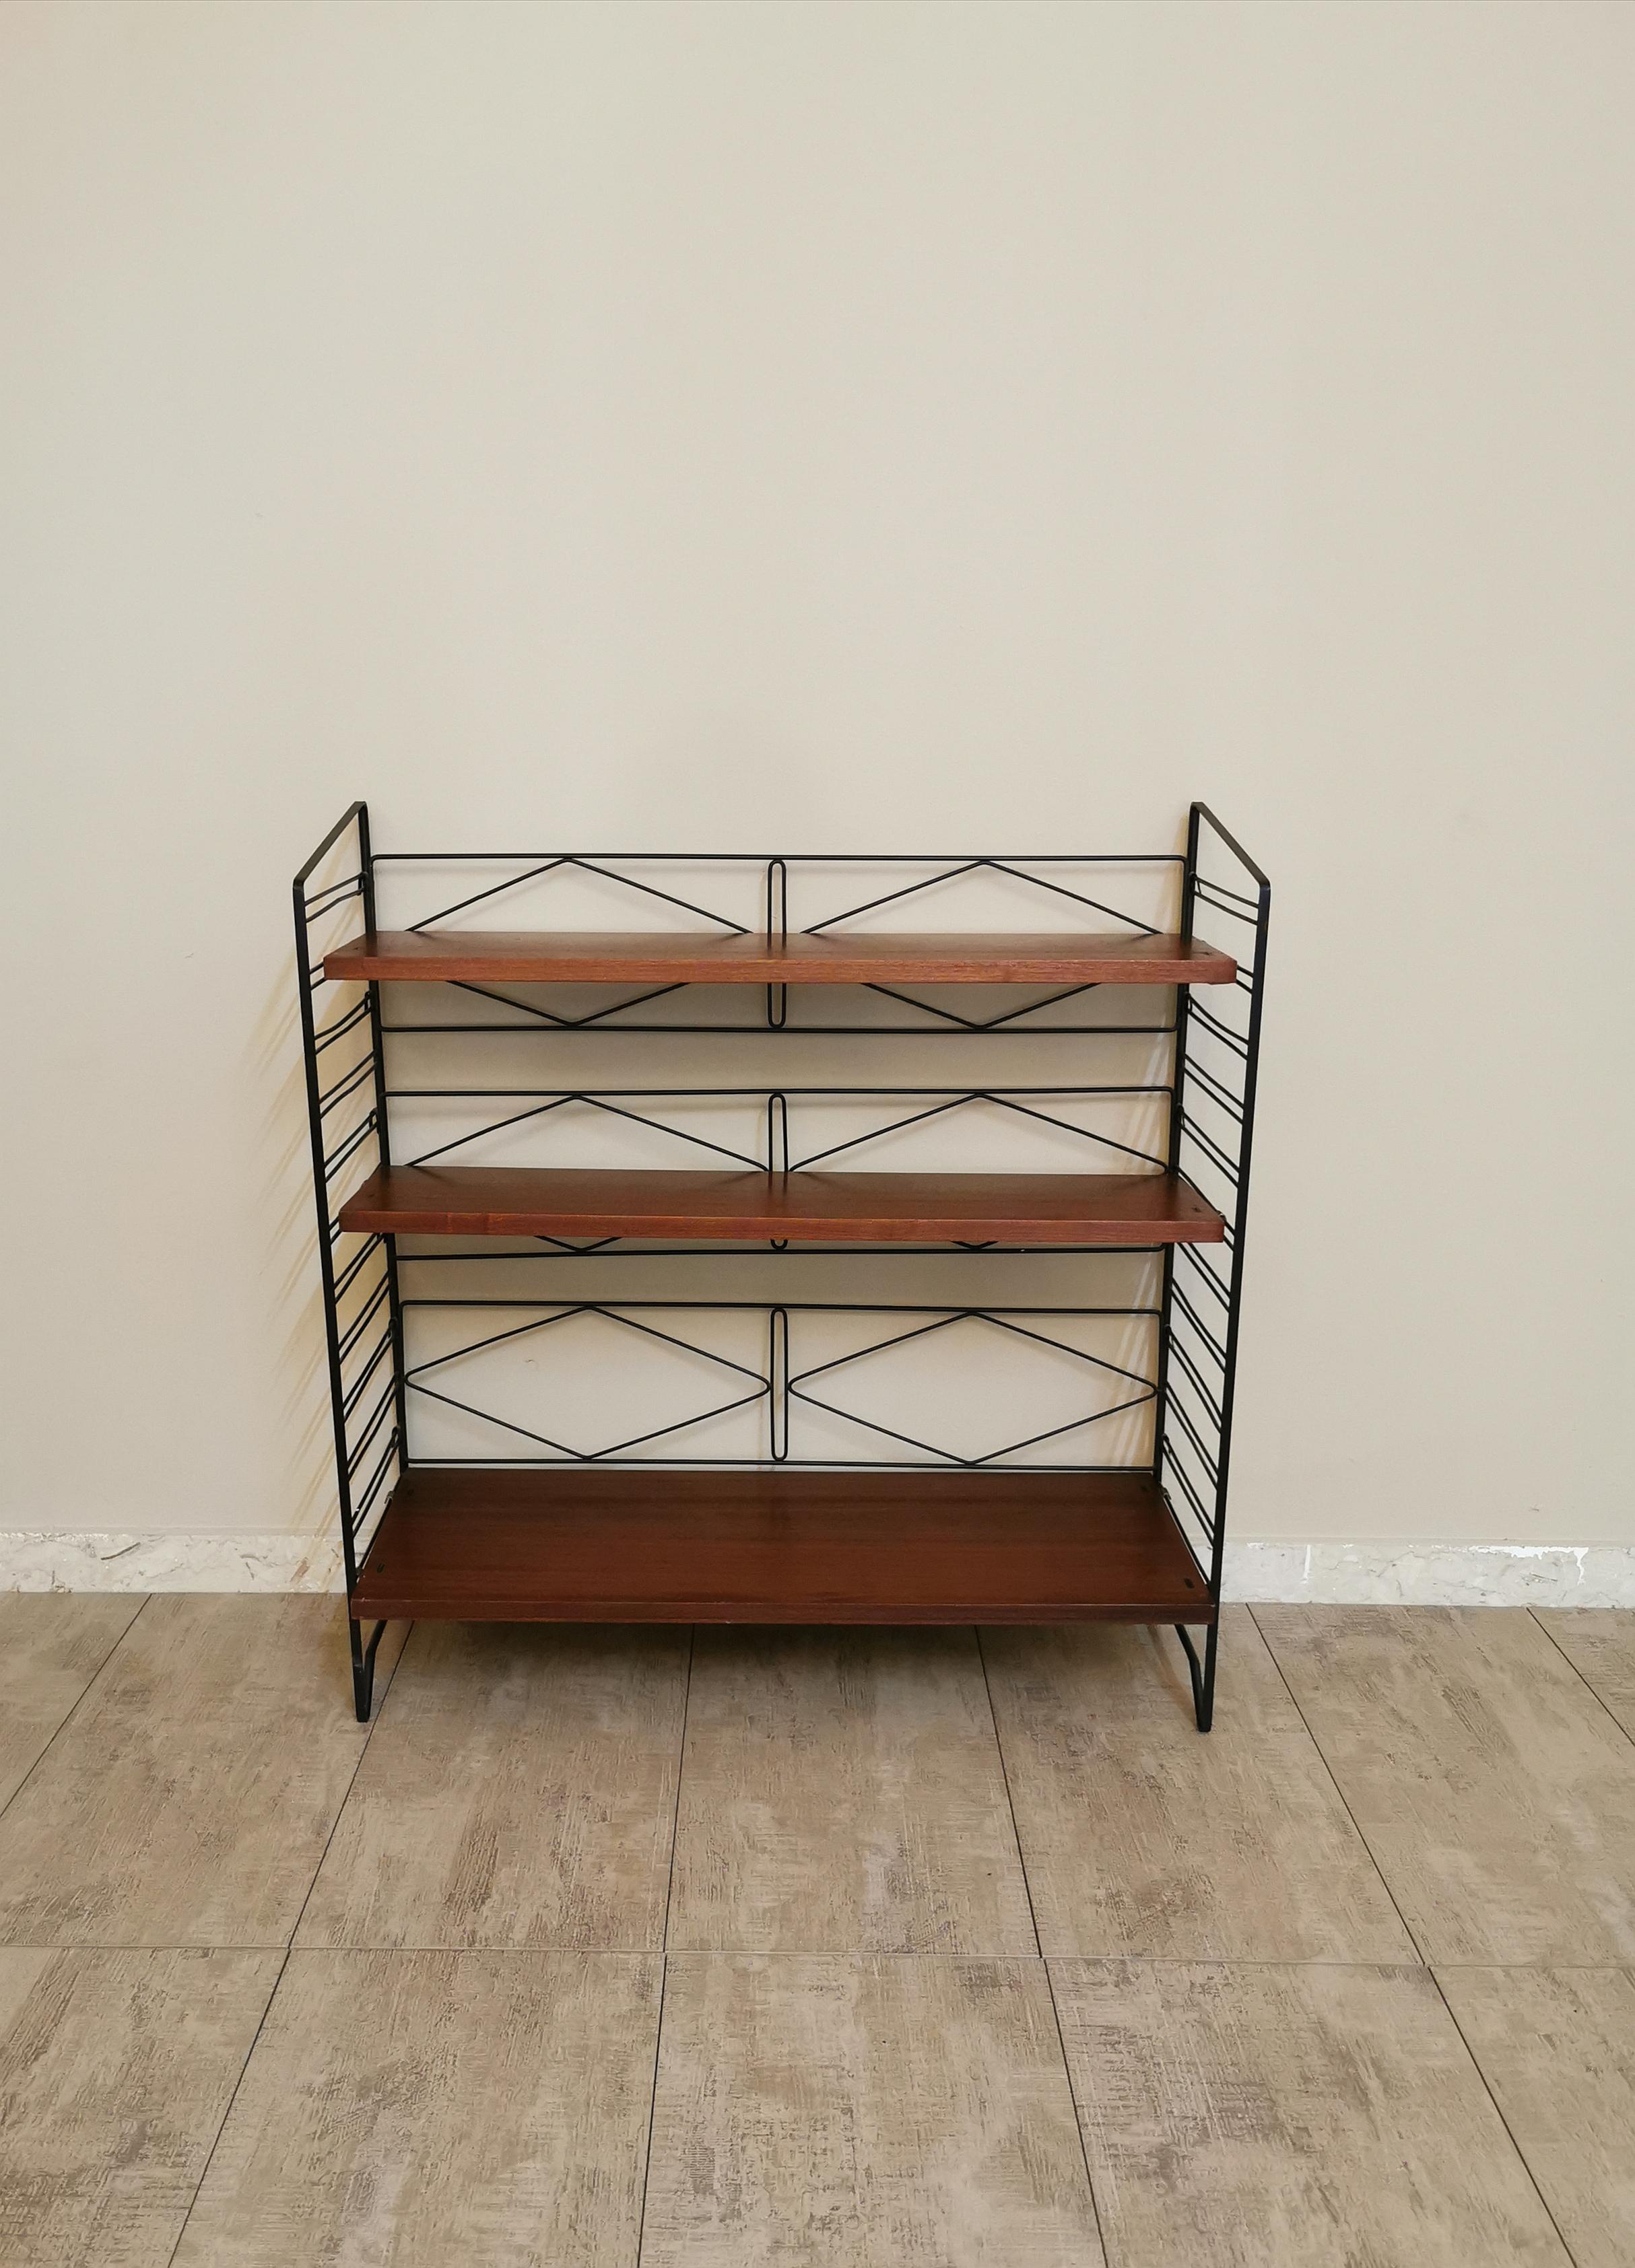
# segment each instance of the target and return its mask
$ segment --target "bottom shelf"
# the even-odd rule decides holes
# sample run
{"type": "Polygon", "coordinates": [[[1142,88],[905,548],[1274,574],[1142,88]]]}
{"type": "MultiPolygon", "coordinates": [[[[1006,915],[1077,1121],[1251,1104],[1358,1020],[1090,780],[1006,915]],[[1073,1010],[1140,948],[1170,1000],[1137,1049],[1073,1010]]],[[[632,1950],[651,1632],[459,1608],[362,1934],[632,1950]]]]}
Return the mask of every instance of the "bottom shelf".
{"type": "Polygon", "coordinates": [[[398,1483],[359,1572],[352,1605],[359,1616],[518,1621],[891,1624],[1039,1623],[1087,1619],[1210,1624],[1217,1612],[1177,1526],[1149,1474],[665,1469],[415,1468],[398,1483]]]}

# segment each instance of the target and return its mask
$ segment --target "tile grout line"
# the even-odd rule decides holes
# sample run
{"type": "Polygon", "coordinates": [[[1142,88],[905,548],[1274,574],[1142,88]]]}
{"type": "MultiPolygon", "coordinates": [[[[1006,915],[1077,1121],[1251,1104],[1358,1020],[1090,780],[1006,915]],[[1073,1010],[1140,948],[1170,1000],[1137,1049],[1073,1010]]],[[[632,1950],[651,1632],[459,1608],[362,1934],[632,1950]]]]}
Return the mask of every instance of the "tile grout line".
{"type": "Polygon", "coordinates": [[[1431,1964],[1417,1937],[1409,1923],[1378,1857],[1360,1825],[1335,1772],[1287,1676],[1272,1643],[1255,1614],[1252,1603],[1247,1609],[1252,1624],[1307,1735],[1338,1800],[1375,1872],[1421,1967],[1429,1970],[1431,1964]]]}
{"type": "Polygon", "coordinates": [[[1486,2073],[1446,1994],[1435,1968],[1427,1964],[1433,1985],[1488,2098],[1562,2248],[1565,2259],[1577,2268],[1577,2259],[1550,2206],[1541,2184],[1503,2110],[1486,2073]]]}
{"type": "MultiPolygon", "coordinates": [[[[169,2253],[166,2257],[166,2268],[173,2268],[219,2146],[277,1994],[286,1970],[293,1947],[285,1945],[278,1970],[270,1988],[224,2109],[169,2253]]],[[[201,1948],[208,1953],[226,1948],[201,1948]]]]}
{"type": "Polygon", "coordinates": [[[680,1808],[690,1710],[691,1689],[697,1635],[696,1625],[690,1627],[683,1711],[678,1745],[675,1800],[672,1813],[671,1841],[662,1940],[648,2123],[633,2268],[640,2268],[645,2244],[646,2217],[651,2171],[664,2013],[668,1989],[668,1940],[674,1887],[680,1808]]]}
{"type": "Polygon", "coordinates": [[[0,1807],[2,1818],[32,1780],[66,1728],[97,1686],[151,1602],[153,1594],[144,1595],[131,1617],[53,1732],[12,1793],[0,1807]]]}
{"type": "Polygon", "coordinates": [[[1035,1955],[1043,1960],[1042,1943],[1039,1936],[1032,1890],[1021,1840],[997,1718],[980,1627],[973,1627],[973,1632],[990,1716],[990,1721],[1019,1869],[1029,1909],[1030,1923],[1035,1940],[1035,1955]]]}
{"type": "Polygon", "coordinates": [[[1050,1963],[1043,1955],[1032,1888],[1020,1835],[980,1626],[973,1626],[973,1634],[988,1703],[1008,1810],[1035,1940],[1036,1955],[1043,1970],[1062,2070],[1068,2088],[1104,2268],[1107,2268],[1109,2259],[1100,2206],[1089,2156],[1084,2113],[1076,2093],[1050,1963]]]}
{"type": "Polygon", "coordinates": [[[211,2145],[166,2263],[166,2268],[173,2268],[226,2128],[272,2006],[295,1948],[294,1940],[355,1784],[388,1694],[416,1627],[411,1621],[385,1681],[375,1698],[353,1769],[314,1869],[307,1889],[284,1946],[279,1967],[211,2145]]]}
{"type": "Polygon", "coordinates": [[[1090,2162],[1084,2109],[1079,2101],[1067,2051],[1051,1961],[1041,1955],[1040,1958],[1075,2121],[1104,2268],[1111,2268],[1112,2256],[1109,2251],[1093,2173],[1090,2162]]]}
{"type": "Polygon", "coordinates": [[[1546,1624],[1540,1621],[1538,1613],[1530,1607],[1526,1610],[1532,1621],[1581,1682],[1619,1732],[1635,1746],[1635,1734],[1630,1732],[1589,1678],[1546,1624]]]}
{"type": "MultiPolygon", "coordinates": [[[[411,1621],[383,1686],[374,1699],[353,1770],[336,1813],[286,1941],[288,1952],[295,1950],[295,1940],[321,1873],[350,1800],[399,1668],[418,1626],[411,1621]]],[[[392,1949],[332,1947],[302,1948],[330,1951],[392,1949]]]]}

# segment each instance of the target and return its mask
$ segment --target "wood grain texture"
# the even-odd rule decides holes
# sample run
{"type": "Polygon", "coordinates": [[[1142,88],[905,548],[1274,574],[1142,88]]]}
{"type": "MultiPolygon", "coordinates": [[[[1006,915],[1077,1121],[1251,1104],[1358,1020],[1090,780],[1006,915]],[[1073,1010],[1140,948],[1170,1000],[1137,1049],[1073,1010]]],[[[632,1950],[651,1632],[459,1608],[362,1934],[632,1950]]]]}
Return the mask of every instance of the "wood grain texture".
{"type": "Polygon", "coordinates": [[[1635,2257],[1635,1977],[1624,1970],[1451,1968],[1438,1973],[1445,1997],[1579,2268],[1626,2268],[1635,2257]]]}
{"type": "Polygon", "coordinates": [[[662,1948],[689,1653],[685,1631],[425,1624],[411,1635],[302,1918],[297,1941],[305,1946],[662,1948]]]}
{"type": "Polygon", "coordinates": [[[1255,1615],[1424,1956],[1433,1963],[1506,1962],[1591,1965],[1635,1958],[1635,1749],[1526,1609],[1264,1606],[1255,1615]]]}
{"type": "Polygon", "coordinates": [[[693,1662],[668,1944],[675,1948],[1035,1955],[1037,1948],[975,1638],[959,1631],[699,1631],[693,1662]]]}
{"type": "Polygon", "coordinates": [[[1398,1968],[1105,1963],[1069,1961],[1050,1965],[1109,2255],[1123,2268],[1570,2268],[1568,2258],[1427,1971],[1398,1968]]]}
{"type": "Polygon", "coordinates": [[[0,1809],[9,1801],[143,1606],[141,1595],[16,1593],[0,1595],[0,1809]]]}
{"type": "Polygon", "coordinates": [[[1534,1609],[1536,1619],[1627,1734],[1635,1739],[1635,1609],[1534,1609]]]}
{"type": "MultiPolygon", "coordinates": [[[[0,1943],[272,1946],[287,1942],[367,1736],[351,1712],[344,1603],[329,1597],[182,1595],[151,1599],[86,1700],[0,1820],[0,1943]]],[[[388,1677],[403,1632],[382,1638],[376,1691],[388,1677]]]]}
{"type": "Polygon", "coordinates": [[[406,1166],[377,1169],[341,1209],[340,1224],[347,1231],[478,1236],[670,1237],[718,1241],[921,1242],[962,1241],[1140,1246],[1222,1241],[1224,1219],[1187,1184],[1166,1174],[1090,1174],[765,1172],[406,1166]]]}
{"type": "Polygon", "coordinates": [[[672,1955],[668,1968],[642,2260],[648,2268],[1097,2268],[1103,2260],[1043,1965],[1035,1962],[672,1955]]]}
{"type": "Polygon", "coordinates": [[[325,974],[344,980],[603,983],[807,983],[1219,984],[1232,982],[1237,964],[1229,955],[1197,939],[1111,933],[938,933],[715,936],[701,933],[430,930],[367,933],[325,954],[325,974]]]}
{"type": "Polygon", "coordinates": [[[648,1471],[606,1467],[544,1470],[432,1467],[412,1470],[396,1488],[359,1577],[358,1610],[373,1615],[523,1620],[854,1623],[1054,1621],[1087,1616],[1207,1621],[1214,1612],[1177,1528],[1147,1476],[996,1472],[648,1471]]]}
{"type": "Polygon", "coordinates": [[[983,1643],[1006,1770],[1044,1952],[1189,1959],[1413,1961],[1413,1946],[1245,1607],[1225,1608],[1223,1621],[1215,1728],[1206,1740],[1196,1734],[1184,1661],[1172,1631],[1107,1626],[985,1632],[983,1643]]]}
{"type": "Polygon", "coordinates": [[[367,2263],[423,2268],[629,2268],[634,2261],[657,2014],[660,1962],[644,1956],[508,1953],[297,1953],[292,1955],[175,2257],[175,2268],[348,2268],[367,2263]]]}
{"type": "Polygon", "coordinates": [[[277,1976],[282,1955],[268,1952],[0,1950],[0,2257],[8,2268],[166,2268],[277,1976]]]}

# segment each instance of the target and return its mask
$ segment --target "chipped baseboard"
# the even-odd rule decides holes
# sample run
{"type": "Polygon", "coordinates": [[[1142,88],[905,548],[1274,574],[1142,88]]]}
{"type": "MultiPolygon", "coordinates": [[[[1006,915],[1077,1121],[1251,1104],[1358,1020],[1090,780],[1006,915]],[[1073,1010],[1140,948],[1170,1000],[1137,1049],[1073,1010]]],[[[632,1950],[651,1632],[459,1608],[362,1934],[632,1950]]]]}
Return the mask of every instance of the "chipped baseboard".
{"type": "Polygon", "coordinates": [[[1635,1545],[1602,1544],[1574,1546],[1498,1543],[1312,1542],[1245,1540],[1226,1544],[1223,1588],[1227,1598],[1247,1601],[1324,1603],[1635,1608],[1635,1545]]]}

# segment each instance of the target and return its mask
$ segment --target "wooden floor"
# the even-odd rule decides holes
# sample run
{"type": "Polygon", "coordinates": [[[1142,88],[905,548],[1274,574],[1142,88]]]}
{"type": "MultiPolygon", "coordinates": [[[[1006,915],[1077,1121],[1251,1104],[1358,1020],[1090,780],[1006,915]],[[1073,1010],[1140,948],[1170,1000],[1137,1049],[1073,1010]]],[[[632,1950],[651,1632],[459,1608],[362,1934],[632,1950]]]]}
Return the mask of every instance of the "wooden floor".
{"type": "Polygon", "coordinates": [[[1229,1608],[1215,1734],[1195,1734],[1173,1636],[1137,1627],[864,1630],[392,1626],[373,1727],[352,1721],[337,1603],[322,1598],[0,1597],[0,2260],[8,2268],[1352,2268],[1628,2267],[1635,2249],[1635,1614],[1229,1608]]]}

